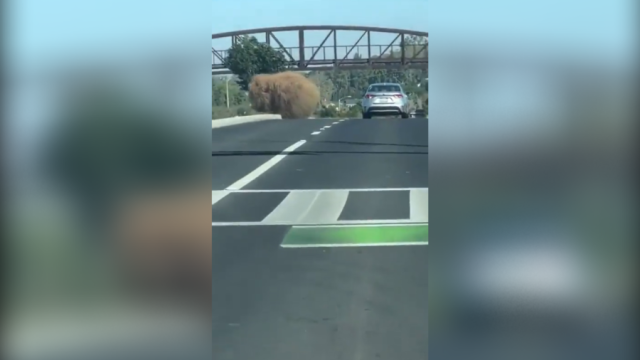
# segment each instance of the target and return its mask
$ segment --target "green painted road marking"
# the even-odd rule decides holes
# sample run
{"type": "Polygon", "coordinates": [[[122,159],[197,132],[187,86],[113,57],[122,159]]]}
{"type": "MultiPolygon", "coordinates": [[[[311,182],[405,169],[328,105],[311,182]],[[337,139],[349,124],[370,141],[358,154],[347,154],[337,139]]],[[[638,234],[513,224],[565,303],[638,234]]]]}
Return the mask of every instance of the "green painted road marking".
{"type": "Polygon", "coordinates": [[[289,248],[308,247],[347,247],[370,246],[385,246],[428,245],[428,224],[411,224],[409,225],[389,225],[377,226],[373,225],[365,226],[359,225],[351,226],[347,225],[337,226],[295,226],[291,228],[280,246],[289,248]]]}

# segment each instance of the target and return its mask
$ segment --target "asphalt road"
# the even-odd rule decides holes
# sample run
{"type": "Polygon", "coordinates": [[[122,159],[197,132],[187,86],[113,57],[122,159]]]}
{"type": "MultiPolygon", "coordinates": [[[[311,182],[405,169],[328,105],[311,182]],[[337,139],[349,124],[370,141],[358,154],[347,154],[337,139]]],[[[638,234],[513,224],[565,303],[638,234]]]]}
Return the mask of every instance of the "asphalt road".
{"type": "Polygon", "coordinates": [[[427,246],[331,247],[283,248],[281,244],[293,225],[288,223],[289,218],[334,222],[347,221],[421,221],[426,214],[424,208],[410,206],[410,199],[422,199],[427,183],[428,132],[426,119],[380,119],[262,121],[212,130],[213,203],[212,207],[213,275],[213,347],[215,359],[307,360],[374,359],[427,359],[427,246]],[[307,208],[309,203],[323,205],[307,208]],[[230,188],[238,192],[225,193],[230,188]]]}

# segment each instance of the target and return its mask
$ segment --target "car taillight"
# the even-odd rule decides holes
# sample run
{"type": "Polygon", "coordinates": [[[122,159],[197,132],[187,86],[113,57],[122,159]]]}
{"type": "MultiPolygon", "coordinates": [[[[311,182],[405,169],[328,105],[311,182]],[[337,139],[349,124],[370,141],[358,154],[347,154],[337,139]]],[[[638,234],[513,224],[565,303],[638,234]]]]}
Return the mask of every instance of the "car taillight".
{"type": "Polygon", "coordinates": [[[367,94],[364,96],[368,99],[370,99],[374,97],[374,95],[368,94],[367,94]]]}
{"type": "Polygon", "coordinates": [[[402,98],[404,96],[401,94],[395,94],[394,96],[398,98],[402,98]]]}

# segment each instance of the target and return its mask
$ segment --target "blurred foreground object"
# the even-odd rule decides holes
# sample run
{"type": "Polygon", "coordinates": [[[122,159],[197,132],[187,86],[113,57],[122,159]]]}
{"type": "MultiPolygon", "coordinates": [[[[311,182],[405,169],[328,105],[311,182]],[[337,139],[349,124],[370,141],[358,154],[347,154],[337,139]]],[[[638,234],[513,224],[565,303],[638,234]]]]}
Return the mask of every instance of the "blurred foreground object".
{"type": "Polygon", "coordinates": [[[4,180],[7,187],[4,214],[6,218],[7,297],[3,349],[7,359],[211,359],[211,228],[208,220],[211,182],[209,129],[211,100],[209,45],[211,3],[198,0],[130,3],[119,0],[87,4],[74,1],[47,2],[27,0],[5,2],[7,46],[3,82],[6,110],[3,127],[4,180]]]}
{"type": "Polygon", "coordinates": [[[430,45],[429,170],[430,195],[429,328],[430,355],[435,359],[519,360],[534,359],[552,360],[633,359],[638,357],[635,308],[638,303],[638,182],[638,113],[637,30],[630,14],[639,13],[631,2],[554,3],[544,2],[509,4],[496,1],[450,5],[440,2],[430,4],[430,32],[441,37],[430,45]]]}
{"type": "MultiPolygon", "coordinates": [[[[197,339],[211,341],[207,338],[211,300],[211,231],[209,225],[209,144],[198,140],[197,127],[181,124],[170,109],[147,103],[125,88],[103,79],[95,79],[66,93],[73,102],[63,102],[56,126],[44,140],[35,172],[43,188],[23,190],[38,192],[40,199],[28,194],[22,200],[36,203],[17,204],[12,215],[23,224],[14,223],[13,248],[17,250],[13,275],[17,276],[12,303],[15,329],[25,329],[16,333],[14,358],[36,358],[61,352],[63,359],[86,358],[91,346],[73,356],[73,338],[85,344],[131,352],[143,356],[150,346],[162,345],[164,350],[149,358],[172,358],[189,350],[197,339]],[[43,348],[41,354],[36,351],[44,344],[33,338],[36,328],[45,339],[47,326],[68,328],[67,340],[52,342],[65,347],[43,348]],[[191,331],[188,348],[175,335],[191,331]],[[132,348],[127,349],[110,342],[126,340],[132,348]],[[44,264],[39,253],[45,251],[50,253],[44,264]],[[120,339],[124,330],[139,329],[120,339]],[[151,324],[159,321],[169,321],[161,327],[151,324]],[[136,343],[136,335],[148,343],[136,343]],[[37,213],[29,210],[36,205],[37,213]]],[[[205,120],[202,132],[209,131],[205,120]]]]}

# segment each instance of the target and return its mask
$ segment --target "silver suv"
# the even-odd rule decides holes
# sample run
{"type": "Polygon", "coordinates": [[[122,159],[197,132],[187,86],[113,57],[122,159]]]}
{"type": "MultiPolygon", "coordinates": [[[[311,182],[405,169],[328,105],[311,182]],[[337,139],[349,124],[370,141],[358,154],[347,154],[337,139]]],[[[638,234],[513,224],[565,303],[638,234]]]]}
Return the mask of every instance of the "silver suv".
{"type": "Polygon", "coordinates": [[[369,119],[373,116],[380,115],[399,115],[403,118],[409,118],[409,102],[407,96],[404,92],[401,85],[397,83],[376,83],[369,86],[362,100],[363,118],[369,119]]]}

